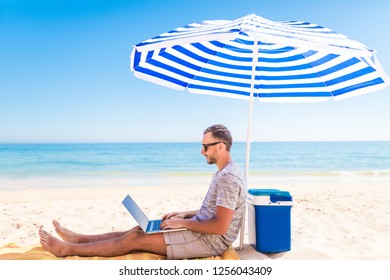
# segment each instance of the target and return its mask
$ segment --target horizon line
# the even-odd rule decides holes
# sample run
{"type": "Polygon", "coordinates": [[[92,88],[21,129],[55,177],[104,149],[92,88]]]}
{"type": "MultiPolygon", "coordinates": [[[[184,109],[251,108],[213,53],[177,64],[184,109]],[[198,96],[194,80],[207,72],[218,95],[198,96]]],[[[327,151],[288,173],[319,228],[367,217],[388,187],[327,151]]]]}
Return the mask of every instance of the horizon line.
{"type": "MultiPolygon", "coordinates": [[[[177,144],[184,143],[200,143],[200,141],[77,141],[71,142],[73,141],[68,141],[38,142],[33,141],[31,142],[0,142],[0,145],[34,145],[67,144],[71,145],[72,144],[149,144],[147,143],[154,144],[172,144],[179,143],[177,144]]],[[[310,143],[333,142],[390,142],[390,140],[261,140],[257,141],[251,141],[250,144],[257,143],[310,143]]],[[[246,141],[234,141],[233,143],[242,143],[246,144],[246,141]]]]}

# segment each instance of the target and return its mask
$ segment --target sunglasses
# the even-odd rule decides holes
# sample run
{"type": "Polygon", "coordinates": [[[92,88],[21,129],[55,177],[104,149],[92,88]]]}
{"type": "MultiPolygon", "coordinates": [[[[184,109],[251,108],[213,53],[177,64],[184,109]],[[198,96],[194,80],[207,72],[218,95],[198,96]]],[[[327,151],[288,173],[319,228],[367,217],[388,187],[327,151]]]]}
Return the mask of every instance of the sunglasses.
{"type": "Polygon", "coordinates": [[[207,152],[208,147],[216,145],[220,143],[224,143],[226,146],[226,142],[218,141],[220,142],[215,142],[207,144],[202,144],[203,148],[204,151],[207,152]]]}

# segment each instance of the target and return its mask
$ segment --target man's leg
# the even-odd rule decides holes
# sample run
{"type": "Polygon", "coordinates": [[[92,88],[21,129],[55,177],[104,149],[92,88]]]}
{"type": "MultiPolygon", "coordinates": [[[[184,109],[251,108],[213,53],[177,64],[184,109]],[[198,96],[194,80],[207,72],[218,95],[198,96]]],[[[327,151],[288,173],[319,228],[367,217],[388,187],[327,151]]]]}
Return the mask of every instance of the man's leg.
{"type": "Polygon", "coordinates": [[[138,250],[151,252],[163,255],[166,255],[166,246],[163,234],[146,235],[141,229],[135,228],[123,235],[123,236],[111,239],[94,242],[84,243],[73,243],[59,240],[41,228],[39,232],[40,240],[42,247],[49,251],[58,257],[73,256],[73,255],[89,257],[87,256],[97,256],[110,257],[122,255],[138,250]]]}
{"type": "Polygon", "coordinates": [[[63,227],[55,220],[54,219],[53,224],[53,225],[58,235],[65,241],[73,243],[85,243],[94,242],[111,239],[115,238],[119,238],[129,232],[128,231],[116,232],[111,232],[102,234],[92,235],[87,235],[76,233],[70,230],[63,227]]]}

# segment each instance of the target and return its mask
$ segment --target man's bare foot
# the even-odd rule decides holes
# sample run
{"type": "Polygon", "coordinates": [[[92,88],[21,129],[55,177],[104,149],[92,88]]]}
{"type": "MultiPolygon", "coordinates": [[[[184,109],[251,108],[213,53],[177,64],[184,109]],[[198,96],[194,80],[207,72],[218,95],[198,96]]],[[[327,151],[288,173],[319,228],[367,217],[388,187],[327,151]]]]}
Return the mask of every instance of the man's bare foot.
{"type": "Polygon", "coordinates": [[[78,243],[80,242],[77,234],[63,227],[55,220],[53,220],[53,223],[55,230],[60,237],[65,241],[74,243],[78,243]]]}
{"type": "Polygon", "coordinates": [[[53,254],[58,257],[64,257],[69,255],[66,248],[66,243],[56,238],[46,231],[45,231],[41,226],[39,230],[40,242],[42,246],[42,247],[53,254]]]}

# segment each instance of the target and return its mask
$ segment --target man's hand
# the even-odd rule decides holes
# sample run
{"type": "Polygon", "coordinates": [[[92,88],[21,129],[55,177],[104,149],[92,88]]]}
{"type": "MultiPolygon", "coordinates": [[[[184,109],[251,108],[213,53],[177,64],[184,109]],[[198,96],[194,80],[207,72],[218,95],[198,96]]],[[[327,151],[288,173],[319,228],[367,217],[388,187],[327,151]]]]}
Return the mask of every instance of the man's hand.
{"type": "Polygon", "coordinates": [[[162,218],[163,221],[166,220],[173,218],[186,219],[193,218],[191,217],[195,216],[198,211],[199,210],[195,210],[193,211],[175,212],[165,214],[162,218]]]}
{"type": "Polygon", "coordinates": [[[163,216],[162,219],[163,221],[168,220],[172,218],[176,218],[183,219],[186,217],[186,213],[184,212],[171,212],[173,213],[168,213],[163,216]]]}
{"type": "Polygon", "coordinates": [[[194,210],[196,211],[175,212],[168,213],[163,216],[162,219],[161,228],[164,229],[183,228],[187,228],[188,224],[188,220],[185,220],[194,217],[198,211],[199,210],[194,210]]]}
{"type": "Polygon", "coordinates": [[[182,218],[170,217],[172,218],[167,219],[162,221],[161,225],[161,229],[169,229],[182,228],[186,228],[186,222],[189,221],[182,218]]]}

